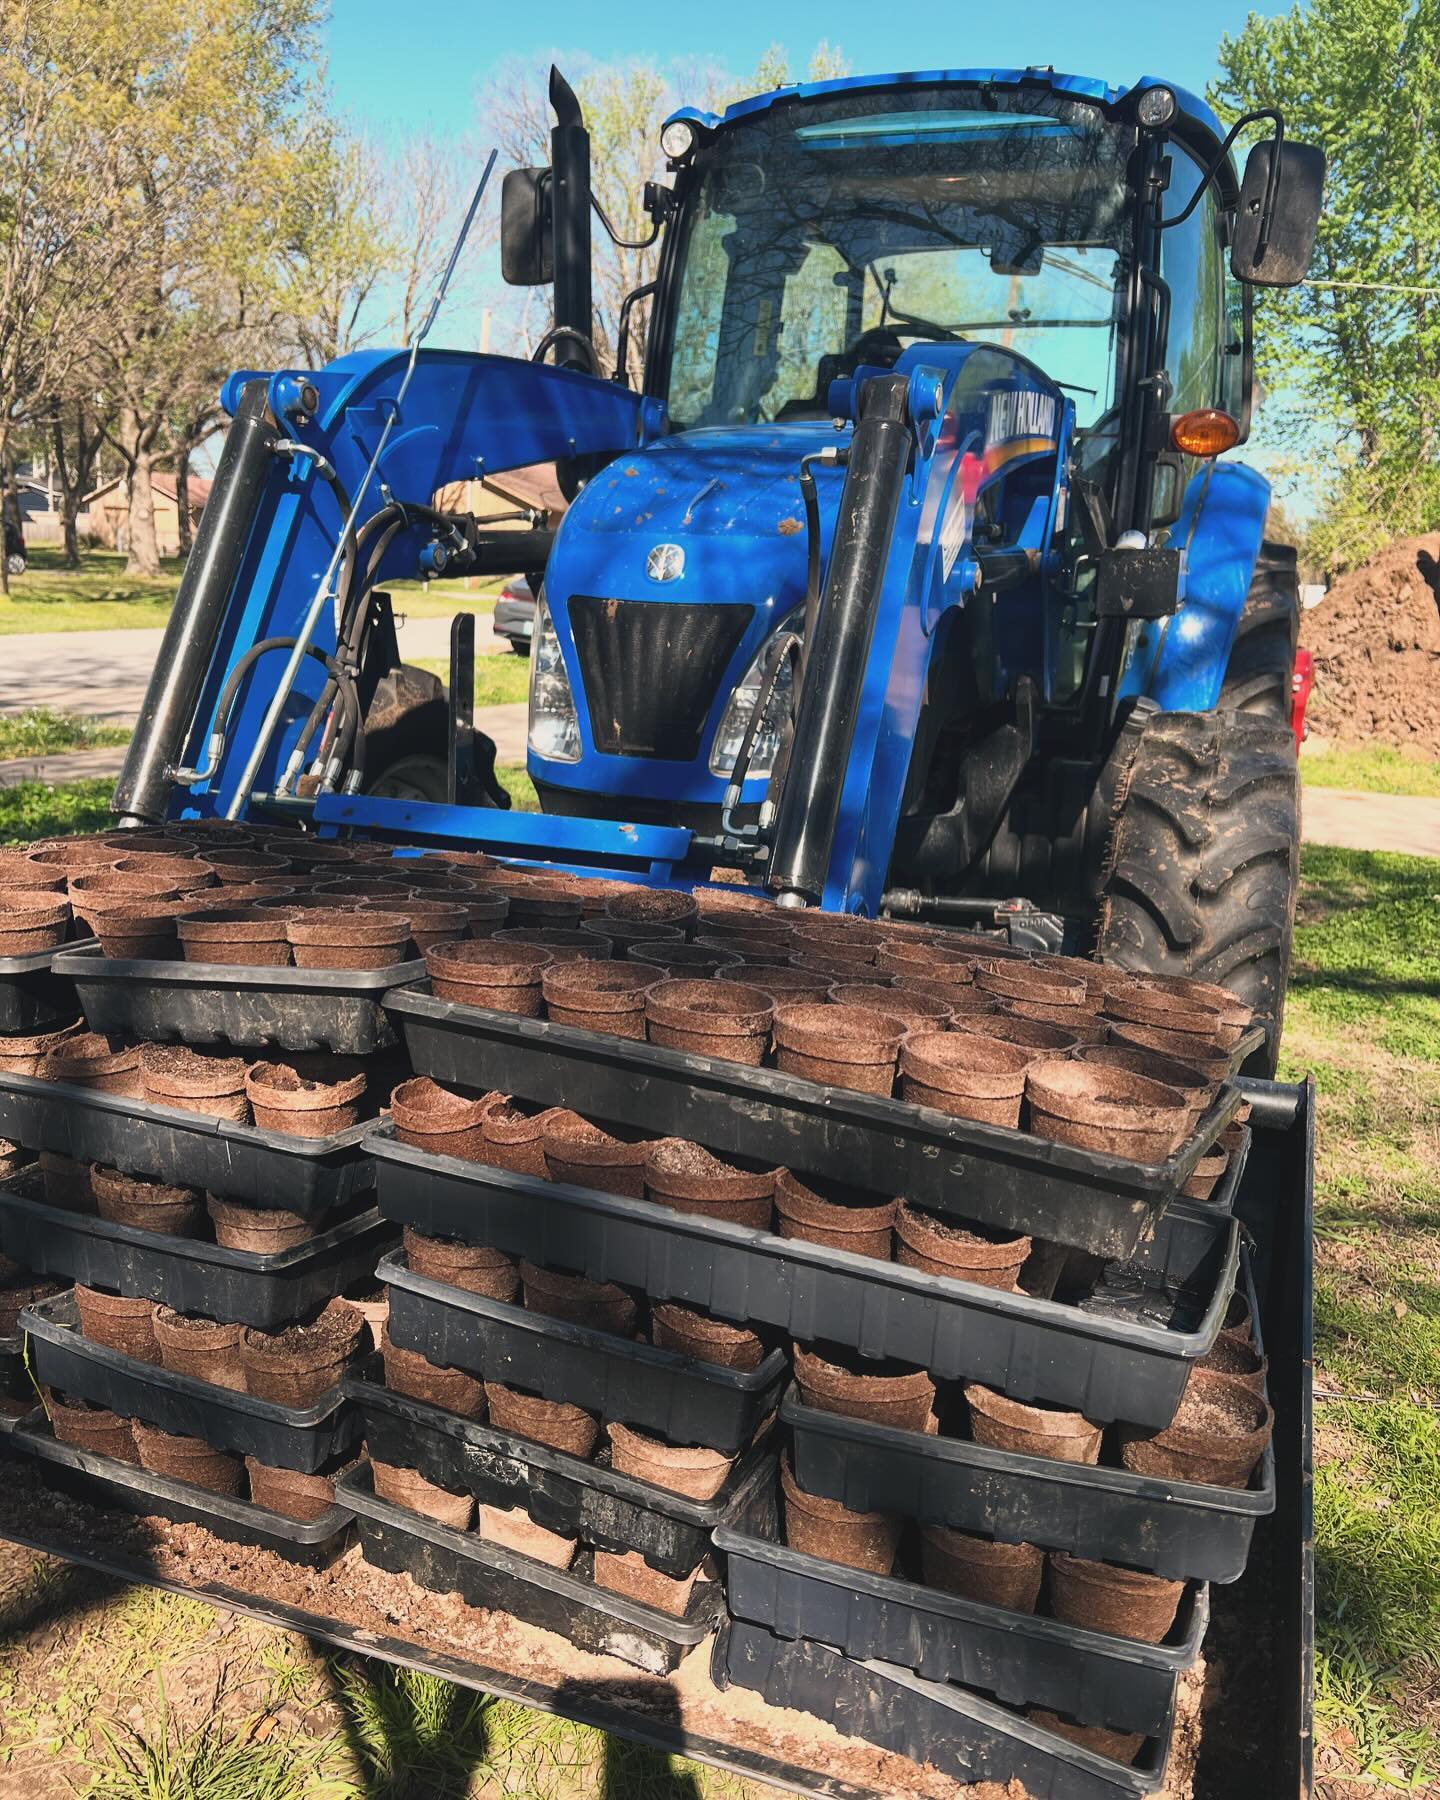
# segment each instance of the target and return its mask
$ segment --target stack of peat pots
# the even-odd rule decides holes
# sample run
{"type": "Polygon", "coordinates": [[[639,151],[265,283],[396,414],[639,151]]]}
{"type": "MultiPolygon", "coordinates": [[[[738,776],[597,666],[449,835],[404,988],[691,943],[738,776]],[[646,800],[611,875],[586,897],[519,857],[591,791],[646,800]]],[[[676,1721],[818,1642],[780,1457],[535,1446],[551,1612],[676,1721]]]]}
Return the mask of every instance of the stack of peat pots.
{"type": "Polygon", "coordinates": [[[1249,1144],[1231,1071],[1255,1041],[1245,1012],[1220,991],[899,925],[790,914],[724,889],[691,895],[494,867],[476,882],[510,904],[503,929],[430,950],[427,981],[388,996],[415,1070],[373,1135],[379,1209],[405,1236],[384,1265],[390,1324],[382,1355],[345,1379],[366,1420],[371,1467],[345,1479],[368,1557],[606,1649],[614,1644],[589,1618],[606,1593],[709,1629],[697,1593],[725,1599],[712,1674],[965,1779],[1018,1780],[1038,1795],[1138,1795],[1162,1785],[1179,1680],[1200,1654],[1211,1583],[1242,1576],[1254,1525],[1275,1499],[1260,1323],[1231,1207],[1249,1144]],[[683,1568],[660,1549],[661,1495],[706,1470],[713,1522],[708,1551],[687,1535],[683,1568]],[[515,1599],[525,1557],[563,1569],[577,1612],[515,1599]]]}
{"type": "MultiPolygon", "coordinates": [[[[8,1449],[39,1460],[47,1480],[131,1512],[197,1521],[222,1536],[321,1566],[344,1544],[352,1521],[334,1486],[360,1450],[359,1416],[339,1391],[344,1367],[369,1353],[381,1326],[374,1267],[395,1236],[375,1210],[364,1133],[402,1066],[378,1001],[385,988],[420,967],[410,918],[361,910],[372,895],[342,892],[318,908],[312,896],[353,864],[350,851],[291,836],[201,825],[56,843],[42,853],[68,870],[70,905],[94,936],[57,956],[82,1017],[0,1073],[0,1124],[15,1146],[0,1194],[0,1323],[28,1336],[33,1382],[10,1382],[8,1449]]],[[[369,862],[355,868],[357,890],[365,886],[369,862]]]]}

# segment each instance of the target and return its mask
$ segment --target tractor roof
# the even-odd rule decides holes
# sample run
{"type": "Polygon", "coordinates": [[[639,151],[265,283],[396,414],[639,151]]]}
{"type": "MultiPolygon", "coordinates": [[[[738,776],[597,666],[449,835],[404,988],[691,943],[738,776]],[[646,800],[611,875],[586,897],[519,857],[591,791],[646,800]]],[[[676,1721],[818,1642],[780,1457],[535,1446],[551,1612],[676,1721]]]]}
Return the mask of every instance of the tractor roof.
{"type": "Polygon", "coordinates": [[[1112,86],[1096,78],[1062,73],[1046,66],[1021,69],[987,68],[946,69],[848,77],[786,85],[729,105],[721,116],[684,106],[670,116],[677,119],[692,119],[710,129],[736,123],[788,100],[802,101],[854,92],[910,86],[931,86],[948,83],[989,84],[1012,86],[1042,84],[1057,92],[1110,107],[1153,86],[1166,86],[1175,94],[1178,106],[1174,134],[1205,158],[1212,156],[1225,136],[1224,128],[1206,101],[1172,82],[1148,75],[1127,87],[1112,86]]]}

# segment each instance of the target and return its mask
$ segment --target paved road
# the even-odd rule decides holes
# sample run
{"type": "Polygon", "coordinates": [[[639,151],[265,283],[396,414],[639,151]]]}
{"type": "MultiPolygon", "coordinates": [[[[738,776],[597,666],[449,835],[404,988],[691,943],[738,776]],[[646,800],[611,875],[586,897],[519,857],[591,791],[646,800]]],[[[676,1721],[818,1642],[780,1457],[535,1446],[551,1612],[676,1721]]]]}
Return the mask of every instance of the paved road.
{"type": "MultiPolygon", "coordinates": [[[[162,640],[162,629],[12,635],[0,639],[0,713],[16,713],[35,706],[125,723],[137,718],[162,640]]],[[[402,654],[410,658],[449,658],[449,619],[407,619],[400,631],[402,654]]],[[[508,653],[508,647],[489,630],[488,613],[477,615],[476,654],[508,653]]]]}
{"type": "Polygon", "coordinates": [[[1440,799],[1412,796],[1397,796],[1308,787],[1303,794],[1302,831],[1305,842],[1352,849],[1398,852],[1440,859],[1440,799]]]}

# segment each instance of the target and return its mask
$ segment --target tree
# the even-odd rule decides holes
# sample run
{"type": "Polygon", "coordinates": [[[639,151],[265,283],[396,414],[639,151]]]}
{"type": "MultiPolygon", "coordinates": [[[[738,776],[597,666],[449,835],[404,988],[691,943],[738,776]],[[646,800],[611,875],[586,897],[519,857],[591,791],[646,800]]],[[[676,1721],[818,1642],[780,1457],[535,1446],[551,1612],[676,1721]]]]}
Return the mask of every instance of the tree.
{"type": "MultiPolygon", "coordinates": [[[[664,118],[684,103],[718,113],[731,100],[790,82],[788,53],[778,43],[769,47],[752,77],[742,81],[711,65],[683,66],[664,71],[649,62],[597,65],[581,71],[574,83],[591,137],[592,190],[622,243],[614,243],[598,217],[592,223],[593,337],[603,362],[614,363],[622,304],[628,294],[653,279],[658,266],[659,244],[650,243],[654,226],[642,208],[644,183],[666,177],[657,134],[664,118]]],[[[502,167],[542,165],[549,162],[548,65],[506,62],[481,96],[480,109],[495,132],[502,167]]],[[[637,387],[643,368],[649,310],[636,307],[631,316],[627,373],[637,387]]],[[[515,331],[527,354],[551,322],[537,318],[532,291],[526,290],[515,331]]],[[[823,41],[811,57],[807,78],[818,80],[845,73],[848,66],[838,51],[823,41]]]]}
{"type": "Polygon", "coordinates": [[[1258,312],[1259,371],[1269,395],[1264,414],[1266,434],[1313,459],[1317,439],[1333,458],[1327,498],[1362,529],[1421,529],[1440,522],[1440,7],[1432,0],[1315,0],[1276,19],[1251,15],[1240,35],[1220,42],[1221,78],[1211,96],[1225,117],[1268,103],[1283,109],[1289,134],[1324,146],[1329,160],[1325,205],[1309,282],[1294,290],[1261,293],[1258,312]]]}
{"type": "MultiPolygon", "coordinates": [[[[110,171],[115,139],[106,120],[88,105],[102,59],[94,30],[94,9],[71,0],[0,0],[0,468],[10,465],[12,436],[68,384],[88,355],[90,341],[125,255],[124,243],[114,231],[115,194],[110,171]]],[[[10,591],[4,559],[0,557],[0,594],[10,591]]]]}

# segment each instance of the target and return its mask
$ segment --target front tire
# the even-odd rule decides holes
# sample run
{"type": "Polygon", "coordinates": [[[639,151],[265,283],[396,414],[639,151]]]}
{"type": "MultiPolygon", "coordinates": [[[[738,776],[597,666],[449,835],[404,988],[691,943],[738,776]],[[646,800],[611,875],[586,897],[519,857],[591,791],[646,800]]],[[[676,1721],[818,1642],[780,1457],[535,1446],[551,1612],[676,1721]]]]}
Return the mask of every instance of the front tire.
{"type": "Polygon", "coordinates": [[[1299,868],[1299,773],[1289,723],[1240,709],[1213,713],[1155,713],[1144,722],[1133,757],[1120,779],[1099,904],[1098,954],[1126,969],[1199,978],[1224,985],[1248,1003],[1266,1030],[1266,1044],[1247,1063],[1248,1072],[1274,1074],[1290,965],[1299,868]]]}

